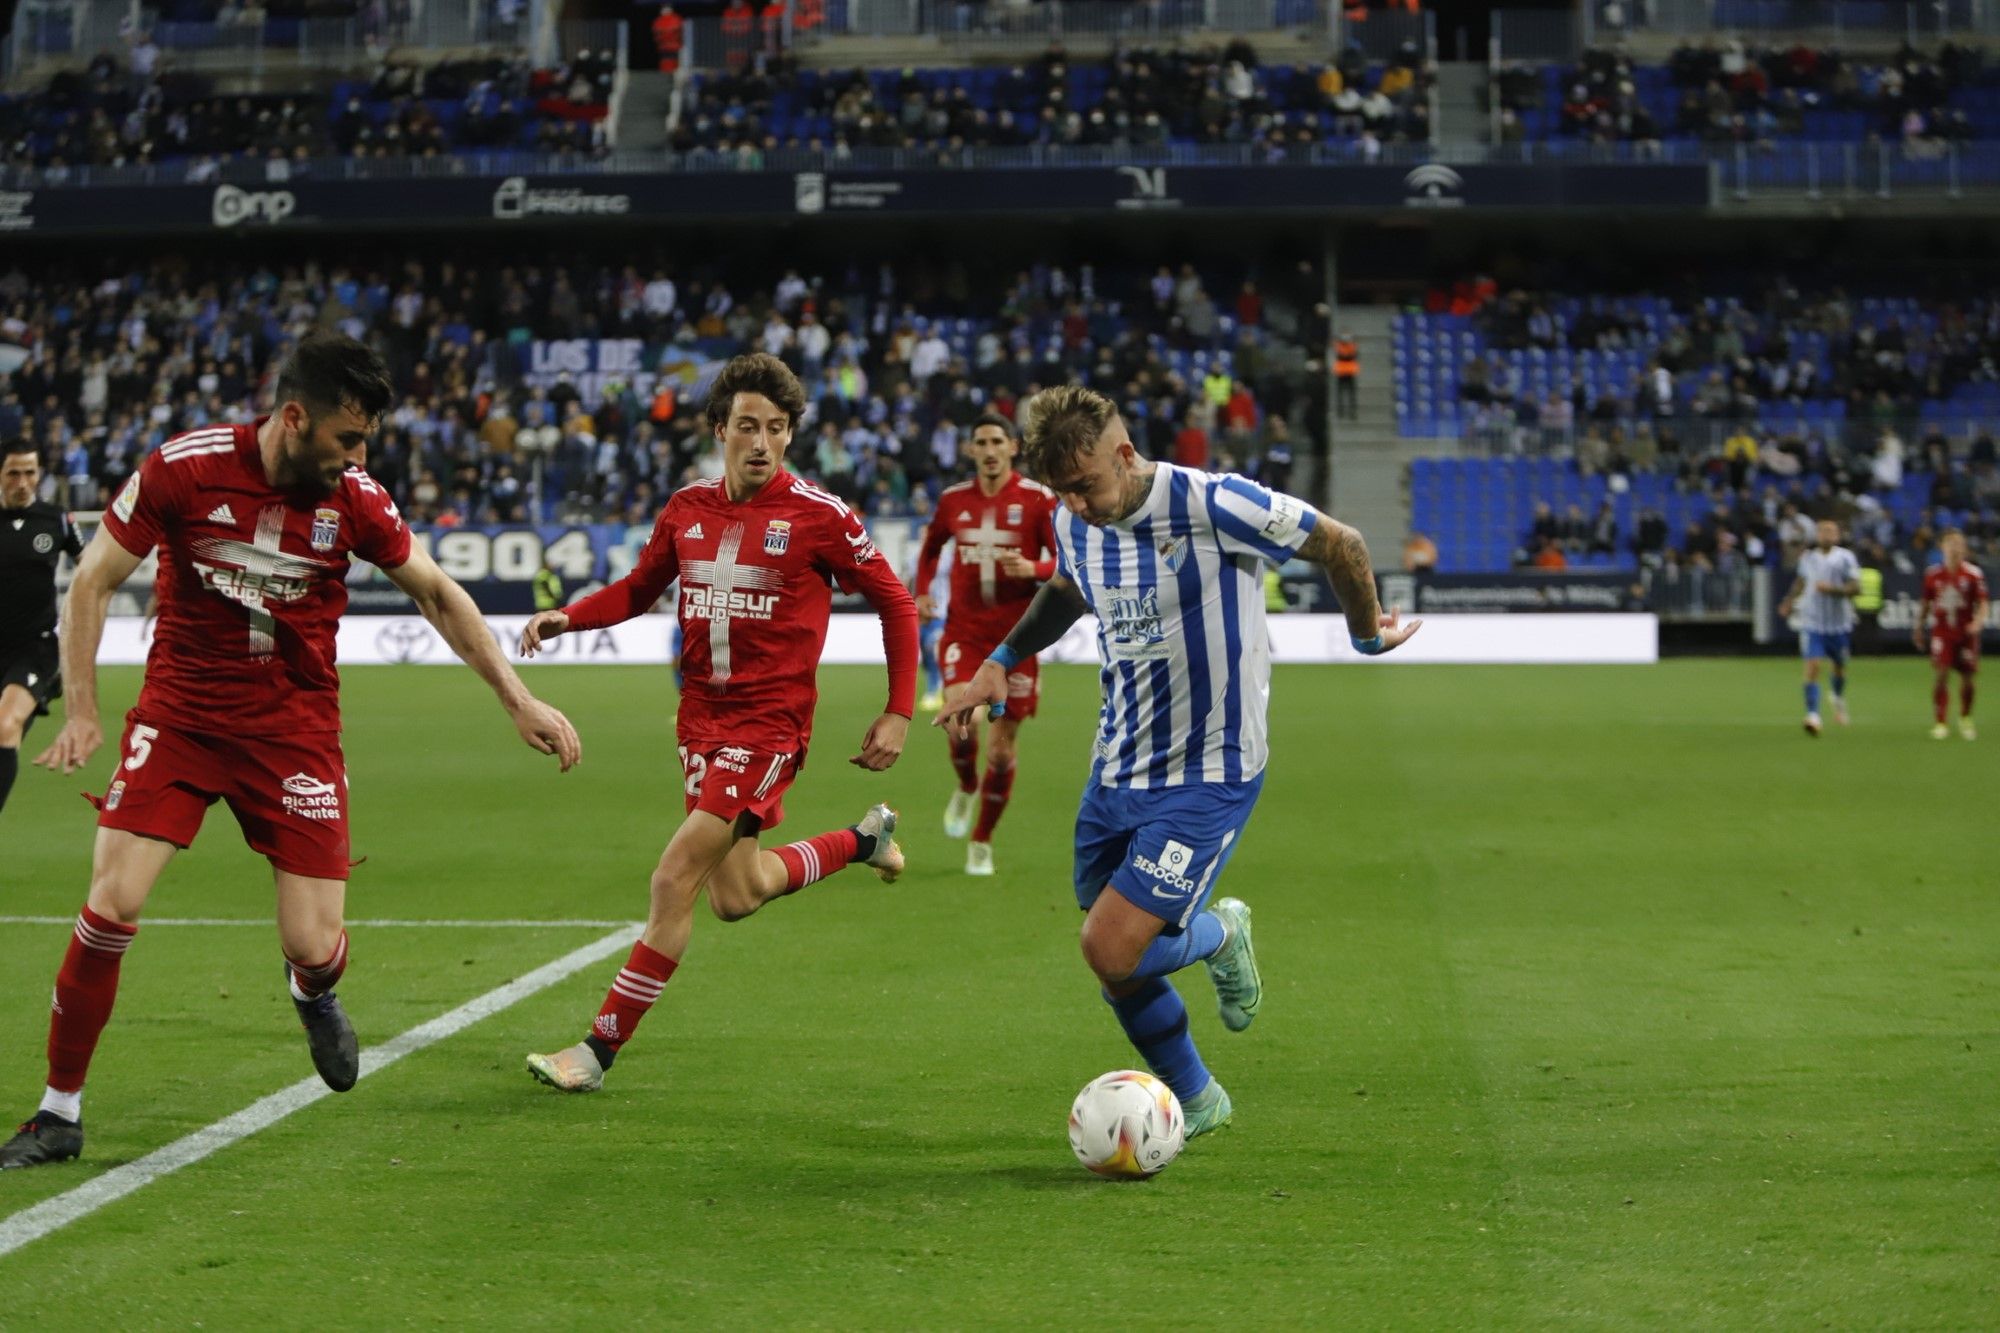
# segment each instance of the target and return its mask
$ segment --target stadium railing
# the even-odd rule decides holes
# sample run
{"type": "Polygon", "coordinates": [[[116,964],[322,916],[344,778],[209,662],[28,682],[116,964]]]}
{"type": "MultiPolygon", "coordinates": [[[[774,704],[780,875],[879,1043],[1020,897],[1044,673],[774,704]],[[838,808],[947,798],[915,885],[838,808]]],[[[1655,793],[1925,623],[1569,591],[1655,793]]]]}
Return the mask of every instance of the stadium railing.
{"type": "MultiPolygon", "coordinates": [[[[1959,449],[1995,426],[1991,419],[1963,414],[1913,411],[1888,418],[1813,418],[1805,406],[1780,401],[1769,404],[1755,420],[1735,421],[1688,417],[1632,418],[1584,422],[1561,428],[1499,421],[1477,422],[1464,427],[1458,441],[1461,456],[1505,457],[1516,456],[1575,457],[1580,443],[1621,430],[1627,442],[1643,433],[1672,432],[1684,458],[1697,459],[1720,452],[1726,440],[1745,429],[1761,443],[1764,438],[1816,438],[1851,457],[1872,453],[1885,430],[1893,430],[1905,447],[1905,466],[1913,466],[1921,439],[1934,427],[1959,449]]],[[[1827,400],[1812,400],[1811,409],[1825,408],[1827,400]]]]}
{"type": "MultiPolygon", "coordinates": [[[[1351,41],[1372,53],[1394,51],[1403,40],[1423,41],[1424,16],[1379,13],[1361,21],[1349,21],[1335,0],[1035,0],[848,0],[825,7],[824,18],[806,29],[794,23],[794,7],[787,3],[781,46],[808,46],[843,37],[900,39],[921,38],[963,55],[1037,54],[1052,42],[1086,40],[1144,44],[1198,35],[1267,37],[1276,33],[1337,44],[1351,41]]],[[[718,16],[698,16],[687,20],[687,59],[696,68],[717,68],[741,60],[765,43],[761,30],[732,42],[725,40],[718,16]]]]}
{"type": "Polygon", "coordinates": [[[1750,619],[1757,605],[1759,584],[1769,582],[1769,571],[1746,562],[1705,569],[1693,564],[1657,565],[1643,563],[1633,576],[1645,607],[1665,620],[1682,623],[1708,621],[1739,622],[1750,619]]]}
{"type": "Polygon", "coordinates": [[[1040,42],[1069,36],[1106,36],[1132,39],[1204,31],[1236,33],[1302,31],[1335,35],[1341,8],[1327,0],[1041,0],[1035,4],[1011,0],[849,0],[845,6],[830,7],[824,31],[831,35],[874,36],[935,36],[942,44],[975,46],[1025,37],[1040,42]]]}
{"type": "Polygon", "coordinates": [[[2000,33],[2000,9],[1989,0],[1584,0],[1578,10],[1579,37],[1588,46],[1646,34],[1694,40],[1779,34],[1790,40],[1917,42],[2000,33]]]}
{"type": "Polygon", "coordinates": [[[1497,70],[1503,62],[1548,63],[1570,64],[1575,62],[1584,48],[1582,16],[1578,10],[1509,9],[1492,11],[1489,32],[1489,66],[1497,70]]]}
{"type": "Polygon", "coordinates": [[[136,34],[146,34],[173,69],[197,72],[230,70],[259,75],[268,63],[291,68],[350,67],[380,58],[386,49],[444,50],[526,46],[539,35],[545,56],[554,57],[556,28],[551,5],[534,0],[505,18],[490,0],[430,0],[386,14],[372,7],[351,18],[270,17],[256,22],[191,22],[146,18],[134,28],[138,6],[116,0],[24,0],[0,49],[0,79],[26,73],[43,61],[80,63],[104,51],[126,59],[136,34]]]}

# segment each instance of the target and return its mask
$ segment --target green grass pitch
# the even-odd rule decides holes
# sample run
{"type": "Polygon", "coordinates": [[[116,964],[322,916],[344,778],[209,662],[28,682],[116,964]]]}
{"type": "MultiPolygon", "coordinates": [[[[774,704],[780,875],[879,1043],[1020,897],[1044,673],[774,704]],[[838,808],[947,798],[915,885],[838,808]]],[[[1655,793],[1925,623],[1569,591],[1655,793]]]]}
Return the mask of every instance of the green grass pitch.
{"type": "MultiPolygon", "coordinates": [[[[1202,970],[1180,977],[1205,1055],[1234,1095],[1238,1120],[1145,1185],[1097,1182],[1071,1160],[1062,1122],[1077,1087],[1134,1059],[1078,958],[1067,849],[1096,697],[1088,671],[1052,668],[989,881],[968,880],[937,822],[950,782],[941,736],[923,729],[889,775],[845,766],[882,694],[877,670],[826,670],[813,760],[788,800],[791,837],[849,822],[878,798],[900,805],[913,871],[891,889],[854,870],[733,926],[701,916],[687,961],[599,1096],[565,1098],[531,1082],[521,1056],[579,1038],[618,963],[615,957],[0,1261],[0,1326],[246,1328],[280,1319],[339,1327],[924,1327],[1226,1323],[1243,1327],[1992,1327],[2000,1317],[2000,740],[1931,742],[1923,664],[1863,661],[1854,668],[1855,726],[1804,737],[1794,662],[1677,661],[1649,669],[1279,668],[1273,692],[1274,763],[1260,808],[1221,887],[1255,906],[1267,1001],[1251,1032],[1223,1032],[1202,970]]],[[[530,679],[583,733],[585,763],[566,778],[528,752],[470,673],[431,667],[347,672],[358,918],[637,918],[650,866],[682,810],[663,670],[544,667],[530,679]]],[[[269,929],[158,927],[140,934],[89,1088],[83,1163],[0,1177],[0,1216],[61,1192],[310,1074],[269,929]]],[[[596,928],[418,930],[357,928],[344,996],[366,1043],[384,1040],[604,934],[596,928]]],[[[72,915],[86,886],[91,814],[76,792],[107,780],[108,748],[81,780],[25,771],[0,822],[0,913],[72,915]]],[[[0,1098],[23,1117],[39,1095],[48,992],[66,928],[0,924],[0,1098]]],[[[152,915],[269,918],[269,876],[221,809],[155,892],[152,915]]],[[[108,717],[132,697],[136,672],[107,672],[108,717]]]]}

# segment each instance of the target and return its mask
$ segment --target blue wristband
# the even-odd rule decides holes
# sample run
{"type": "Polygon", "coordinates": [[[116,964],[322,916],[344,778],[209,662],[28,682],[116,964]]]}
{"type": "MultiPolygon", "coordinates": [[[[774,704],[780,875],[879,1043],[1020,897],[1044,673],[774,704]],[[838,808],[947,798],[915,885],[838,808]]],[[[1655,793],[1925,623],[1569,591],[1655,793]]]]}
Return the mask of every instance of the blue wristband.
{"type": "Polygon", "coordinates": [[[1002,668],[1004,672],[1011,673],[1018,664],[1022,655],[1003,642],[989,654],[987,660],[998,663],[1002,668]]]}
{"type": "Polygon", "coordinates": [[[1359,654],[1370,656],[1377,655],[1385,651],[1385,647],[1382,635],[1378,633],[1372,637],[1366,639],[1350,634],[1351,645],[1359,654]]]}

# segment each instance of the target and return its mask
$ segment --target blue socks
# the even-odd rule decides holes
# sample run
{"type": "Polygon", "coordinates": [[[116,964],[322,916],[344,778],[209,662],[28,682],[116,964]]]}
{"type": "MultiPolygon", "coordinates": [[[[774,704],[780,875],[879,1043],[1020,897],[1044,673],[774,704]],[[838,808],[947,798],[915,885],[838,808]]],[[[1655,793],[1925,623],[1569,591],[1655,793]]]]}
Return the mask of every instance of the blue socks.
{"type": "Polygon", "coordinates": [[[1804,695],[1807,713],[1817,713],[1819,709],[1820,695],[1820,685],[1816,682],[1807,682],[1804,686],[1804,695]]]}
{"type": "Polygon", "coordinates": [[[1205,910],[1195,916],[1184,931],[1174,935],[1163,933],[1157,936],[1138,962],[1132,976],[1135,981],[1165,976],[1213,956],[1222,947],[1225,930],[1220,919],[1205,910]]]}
{"type": "Polygon", "coordinates": [[[1832,675],[1831,680],[1832,693],[1837,699],[1844,698],[1845,676],[1843,672],[1837,672],[1832,675]]]}
{"type": "Polygon", "coordinates": [[[1171,1087],[1184,1104],[1206,1087],[1212,1077],[1200,1057],[1189,1034],[1187,1009],[1170,982],[1157,977],[1146,982],[1137,992],[1121,997],[1105,996],[1129,1038],[1154,1073],[1171,1087]]]}

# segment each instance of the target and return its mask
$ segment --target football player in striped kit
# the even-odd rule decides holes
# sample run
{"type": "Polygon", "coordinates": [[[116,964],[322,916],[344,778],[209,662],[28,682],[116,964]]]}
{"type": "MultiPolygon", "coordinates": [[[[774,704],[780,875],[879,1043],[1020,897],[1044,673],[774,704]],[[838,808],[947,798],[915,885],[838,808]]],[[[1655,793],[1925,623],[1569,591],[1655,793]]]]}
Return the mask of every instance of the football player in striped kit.
{"type": "Polygon", "coordinates": [[[1064,386],[1038,394],[1025,409],[1026,458],[1068,510],[1055,521],[1059,568],[1005,640],[947,704],[938,721],[962,735],[980,709],[1004,710],[1014,663],[1051,645],[1086,610],[1097,616],[1103,700],[1091,771],[1076,823],[1073,887],[1083,920],[1083,954],[1133,1046],[1182,1101],[1190,1137],[1227,1123],[1232,1104],[1192,1044],[1185,1006],[1167,977],[1199,960],[1208,966],[1225,1027],[1240,1032],[1256,1017],[1263,993],[1251,941],[1249,907],[1232,896],[1207,905],[1256,804],[1268,755],[1269,652],[1261,576],[1264,566],[1301,558],[1323,567],[1344,609],[1354,648],[1367,656],[1393,650],[1422,624],[1380,614],[1366,545],[1357,531],[1239,476],[1210,474],[1141,458],[1112,400],[1084,387],[1064,386]]]}
{"type": "Polygon", "coordinates": [[[1853,599],[1859,590],[1860,564],[1852,550],[1839,545],[1841,533],[1838,522],[1823,518],[1816,526],[1816,546],[1800,555],[1794,582],[1779,607],[1780,616],[1790,619],[1796,607],[1799,618],[1801,656],[1804,660],[1804,728],[1809,736],[1818,737],[1822,729],[1819,676],[1822,661],[1829,663],[1835,721],[1844,726],[1849,722],[1845,691],[1855,613],[1853,599]]]}

